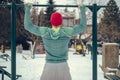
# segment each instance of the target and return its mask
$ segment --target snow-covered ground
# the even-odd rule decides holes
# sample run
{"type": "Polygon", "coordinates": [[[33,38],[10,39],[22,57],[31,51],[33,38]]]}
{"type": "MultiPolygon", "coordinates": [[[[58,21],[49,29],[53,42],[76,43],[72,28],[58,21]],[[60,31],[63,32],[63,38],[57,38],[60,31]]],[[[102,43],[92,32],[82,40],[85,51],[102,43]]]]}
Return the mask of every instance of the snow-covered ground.
{"type": "MultiPolygon", "coordinates": [[[[16,73],[20,75],[21,75],[23,76],[18,79],[19,80],[40,80],[40,75],[41,77],[42,72],[45,62],[45,54],[43,54],[35,55],[35,59],[32,59],[27,55],[24,56],[28,57],[26,61],[23,57],[23,54],[30,54],[30,52],[28,51],[23,51],[23,53],[22,54],[18,53],[17,52],[16,60],[17,58],[16,65],[16,73]]],[[[89,54],[84,57],[85,56],[79,55],[73,55],[74,51],[75,50],[71,49],[69,51],[69,57],[68,64],[69,62],[70,71],[72,76],[72,80],[92,80],[92,64],[91,55],[89,54]]],[[[103,77],[103,73],[100,67],[99,68],[99,64],[102,64],[102,56],[100,55],[98,55],[98,80],[107,80],[103,77]]],[[[10,72],[11,70],[11,61],[7,61],[0,59],[0,64],[2,67],[3,65],[8,67],[5,69],[10,72]]],[[[5,76],[5,80],[10,80],[9,78],[5,76]]],[[[6,51],[6,54],[7,52],[10,56],[10,51],[6,51]]],[[[0,76],[1,78],[1,74],[0,76]]]]}

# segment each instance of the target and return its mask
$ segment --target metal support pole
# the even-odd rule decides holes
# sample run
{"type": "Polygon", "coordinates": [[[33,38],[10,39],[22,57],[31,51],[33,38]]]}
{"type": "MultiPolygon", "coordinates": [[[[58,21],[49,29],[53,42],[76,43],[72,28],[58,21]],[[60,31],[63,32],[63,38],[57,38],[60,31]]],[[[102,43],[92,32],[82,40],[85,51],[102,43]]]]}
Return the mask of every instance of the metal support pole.
{"type": "Polygon", "coordinates": [[[91,61],[93,61],[92,65],[93,63],[92,72],[93,70],[93,75],[92,76],[93,80],[97,80],[97,5],[95,4],[93,4],[93,8],[92,17],[92,27],[93,25],[92,30],[92,36],[93,34],[92,39],[92,47],[93,45],[92,49],[93,53],[92,51],[93,60],[91,61]]]}
{"type": "Polygon", "coordinates": [[[4,80],[4,70],[2,73],[2,80],[4,80]]]}
{"type": "Polygon", "coordinates": [[[11,7],[11,76],[12,74],[11,79],[12,80],[16,80],[16,7],[15,2],[12,2],[11,7]]]}

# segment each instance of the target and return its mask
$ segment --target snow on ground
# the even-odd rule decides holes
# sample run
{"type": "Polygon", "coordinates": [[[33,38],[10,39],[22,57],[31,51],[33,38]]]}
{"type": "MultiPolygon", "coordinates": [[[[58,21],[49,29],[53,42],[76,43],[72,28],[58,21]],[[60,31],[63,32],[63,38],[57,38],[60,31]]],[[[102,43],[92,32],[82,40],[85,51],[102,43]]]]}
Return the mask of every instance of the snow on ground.
{"type": "MultiPolygon", "coordinates": [[[[30,54],[30,52],[28,51],[23,51],[23,53],[22,54],[18,53],[17,52],[16,60],[17,58],[16,65],[16,73],[20,75],[21,75],[23,76],[18,79],[19,80],[40,80],[40,75],[41,77],[42,72],[45,62],[45,54],[40,54],[35,56],[35,59],[31,59],[29,55],[26,55],[24,56],[28,57],[26,61],[23,57],[22,58],[23,54],[30,54]]],[[[71,49],[69,51],[69,57],[68,64],[69,62],[70,71],[72,76],[72,80],[92,80],[92,64],[91,55],[89,54],[84,57],[85,56],[79,55],[73,55],[74,51],[75,50],[71,49]]],[[[102,56],[100,55],[98,55],[98,80],[107,80],[103,77],[103,73],[100,67],[99,68],[99,64],[102,64],[102,56]]],[[[0,59],[0,64],[2,67],[3,65],[8,67],[5,69],[10,72],[11,70],[11,61],[7,61],[0,59]]],[[[5,76],[5,80],[12,80],[10,79],[9,78],[5,76]]],[[[6,51],[6,54],[7,52],[10,56],[10,51],[6,51]]],[[[1,74],[0,76],[1,78],[1,74]]]]}

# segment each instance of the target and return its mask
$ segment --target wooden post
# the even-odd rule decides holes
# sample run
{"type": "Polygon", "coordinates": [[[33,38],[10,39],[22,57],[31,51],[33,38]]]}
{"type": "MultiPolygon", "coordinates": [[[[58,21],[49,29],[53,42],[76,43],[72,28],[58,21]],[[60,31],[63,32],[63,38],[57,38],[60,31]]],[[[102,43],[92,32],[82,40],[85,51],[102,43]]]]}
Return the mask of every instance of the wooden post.
{"type": "Polygon", "coordinates": [[[102,51],[103,49],[102,56],[102,67],[105,68],[107,67],[112,68],[117,68],[119,63],[119,45],[116,43],[105,43],[104,45],[103,43],[102,51]]]}

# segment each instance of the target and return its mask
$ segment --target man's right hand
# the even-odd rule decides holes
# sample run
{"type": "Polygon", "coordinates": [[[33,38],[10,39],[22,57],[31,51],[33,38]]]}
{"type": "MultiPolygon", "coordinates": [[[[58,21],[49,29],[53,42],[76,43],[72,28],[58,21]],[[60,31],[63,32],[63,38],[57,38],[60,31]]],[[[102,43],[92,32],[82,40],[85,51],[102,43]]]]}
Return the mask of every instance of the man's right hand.
{"type": "Polygon", "coordinates": [[[29,2],[30,3],[27,3],[24,5],[28,7],[31,8],[33,4],[29,2]]]}
{"type": "Polygon", "coordinates": [[[83,3],[79,3],[78,6],[79,10],[80,8],[81,7],[85,5],[83,3]]]}

